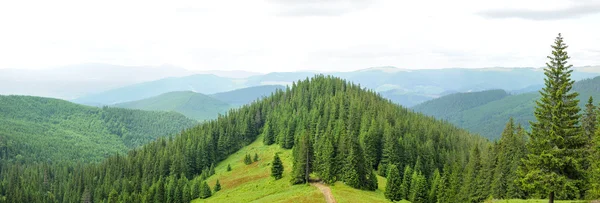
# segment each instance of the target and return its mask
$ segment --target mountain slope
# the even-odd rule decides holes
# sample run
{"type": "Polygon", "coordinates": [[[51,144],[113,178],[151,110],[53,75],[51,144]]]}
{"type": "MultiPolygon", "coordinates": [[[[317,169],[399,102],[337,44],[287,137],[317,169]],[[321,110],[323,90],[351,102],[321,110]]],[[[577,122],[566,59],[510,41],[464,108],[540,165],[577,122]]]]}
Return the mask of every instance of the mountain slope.
{"type": "MultiPolygon", "coordinates": [[[[436,99],[414,107],[414,110],[440,119],[444,119],[463,128],[470,130],[471,132],[480,134],[491,139],[498,139],[506,123],[510,117],[514,118],[515,122],[521,124],[524,128],[529,129],[529,121],[533,121],[535,118],[533,114],[535,106],[535,101],[540,98],[539,93],[534,93],[529,93],[506,96],[500,99],[494,99],[494,97],[490,97],[490,102],[477,106],[457,110],[449,110],[435,105],[447,100],[452,100],[467,101],[472,99],[465,94],[450,95],[436,99]]],[[[600,76],[595,78],[578,81],[574,83],[572,91],[579,92],[580,107],[583,108],[589,97],[592,96],[596,102],[600,101],[600,76]]]]}
{"type": "Polygon", "coordinates": [[[433,116],[437,118],[449,119],[455,114],[459,112],[479,106],[509,96],[504,90],[490,90],[486,91],[478,92],[461,93],[457,93],[445,96],[438,99],[431,100],[418,105],[412,108],[416,111],[421,112],[425,114],[433,116]]]}
{"type": "Polygon", "coordinates": [[[117,104],[112,106],[124,108],[157,111],[172,111],[180,113],[191,119],[200,120],[214,119],[220,114],[225,114],[230,108],[232,106],[225,102],[203,94],[190,91],[181,91],[177,92],[170,92],[153,97],[136,101],[117,104]]]}
{"type": "Polygon", "coordinates": [[[105,157],[118,153],[123,153],[130,149],[146,143],[158,137],[170,135],[195,124],[195,122],[186,118],[179,114],[163,112],[147,112],[136,110],[129,110],[114,108],[98,108],[79,105],[62,100],[28,96],[0,96],[0,146],[3,160],[13,160],[19,162],[42,161],[72,161],[93,162],[101,160],[105,157]]]}
{"type": "MultiPolygon", "coordinates": [[[[414,168],[413,176],[419,179],[419,183],[431,182],[434,173],[452,165],[457,175],[468,162],[471,149],[481,149],[481,155],[488,155],[487,141],[479,136],[474,136],[448,123],[418,114],[394,104],[372,92],[338,78],[317,76],[292,85],[289,91],[280,91],[259,101],[231,111],[227,115],[185,130],[171,139],[160,138],[132,151],[126,156],[113,156],[96,165],[76,166],[69,170],[59,167],[49,169],[55,174],[46,181],[50,184],[61,184],[62,187],[44,188],[44,181],[38,176],[46,170],[45,166],[32,166],[22,173],[17,166],[2,167],[2,176],[7,185],[15,177],[21,177],[16,184],[0,188],[0,194],[20,194],[16,196],[5,196],[9,202],[18,202],[24,199],[54,198],[59,202],[91,201],[98,202],[109,199],[136,202],[164,202],[172,198],[177,202],[187,201],[175,194],[183,194],[215,174],[214,166],[244,147],[256,141],[260,134],[267,145],[276,144],[285,149],[291,149],[293,161],[290,175],[277,181],[283,184],[306,182],[305,168],[327,183],[338,182],[332,189],[334,194],[347,194],[350,190],[376,196],[380,181],[374,173],[387,174],[387,167],[414,168]]],[[[424,184],[415,194],[425,194],[430,188],[424,184]]],[[[271,186],[257,183],[256,188],[271,186]]],[[[281,196],[283,201],[295,201],[281,196]]]]}
{"type": "Polygon", "coordinates": [[[238,107],[243,105],[248,104],[261,98],[269,96],[277,90],[280,89],[282,90],[285,89],[285,86],[277,85],[263,85],[261,86],[257,86],[245,88],[238,89],[226,92],[223,92],[210,95],[212,97],[227,103],[235,107],[238,107]]]}
{"type": "Polygon", "coordinates": [[[111,105],[126,102],[140,100],[159,95],[164,93],[176,91],[192,91],[207,94],[211,94],[219,92],[228,91],[242,87],[236,79],[225,78],[214,75],[206,75],[199,74],[190,76],[167,78],[149,82],[140,83],[115,89],[96,94],[84,96],[73,100],[73,102],[83,104],[100,106],[105,105],[111,105]]]}

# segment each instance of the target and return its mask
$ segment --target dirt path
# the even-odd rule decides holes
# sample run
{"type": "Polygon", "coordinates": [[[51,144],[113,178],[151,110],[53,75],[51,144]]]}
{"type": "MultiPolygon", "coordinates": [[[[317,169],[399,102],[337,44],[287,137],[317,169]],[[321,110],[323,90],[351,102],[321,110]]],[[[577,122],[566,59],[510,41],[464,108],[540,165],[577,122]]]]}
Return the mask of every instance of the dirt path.
{"type": "Polygon", "coordinates": [[[337,203],[337,202],[334,197],[329,187],[328,186],[323,184],[324,183],[317,182],[313,182],[310,184],[316,187],[322,192],[325,197],[327,203],[337,203]]]}

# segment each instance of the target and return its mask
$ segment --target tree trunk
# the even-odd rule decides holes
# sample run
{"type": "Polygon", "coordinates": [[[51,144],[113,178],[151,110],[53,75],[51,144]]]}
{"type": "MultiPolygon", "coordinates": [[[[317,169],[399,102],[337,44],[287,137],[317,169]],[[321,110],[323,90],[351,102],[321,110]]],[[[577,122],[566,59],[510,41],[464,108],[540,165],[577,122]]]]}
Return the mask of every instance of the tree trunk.
{"type": "Polygon", "coordinates": [[[549,198],[549,203],[554,203],[554,191],[552,191],[551,193],[550,191],[549,198]]]}

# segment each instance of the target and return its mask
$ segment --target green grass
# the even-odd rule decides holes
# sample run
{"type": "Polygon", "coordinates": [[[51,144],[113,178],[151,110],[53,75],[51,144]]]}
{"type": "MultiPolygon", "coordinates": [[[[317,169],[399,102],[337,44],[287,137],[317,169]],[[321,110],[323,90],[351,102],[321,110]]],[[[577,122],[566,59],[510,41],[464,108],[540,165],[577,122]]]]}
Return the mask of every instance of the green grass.
{"type": "MultiPolygon", "coordinates": [[[[378,177],[378,189],[375,191],[370,191],[358,190],[348,186],[341,182],[337,182],[332,186],[330,187],[335,198],[337,202],[359,203],[366,202],[391,202],[385,198],[384,193],[386,185],[386,179],[380,176],[376,176],[378,177]]],[[[401,203],[409,203],[405,200],[402,200],[401,203]]]]}
{"type": "MultiPolygon", "coordinates": [[[[212,197],[205,199],[197,199],[192,201],[193,203],[210,202],[321,202],[325,202],[325,198],[318,188],[308,185],[292,185],[289,180],[292,167],[292,150],[283,149],[277,145],[273,145],[267,146],[262,143],[262,136],[254,142],[228,157],[227,159],[219,163],[215,168],[216,174],[207,179],[208,184],[213,188],[218,178],[222,187],[221,191],[214,193],[212,197]],[[279,180],[275,180],[270,176],[271,164],[274,154],[278,153],[284,165],[284,173],[283,178],[279,180]],[[243,162],[245,155],[250,154],[253,158],[255,153],[259,155],[259,161],[246,166],[243,162]],[[232,171],[226,171],[228,163],[231,165],[232,171]]],[[[335,183],[331,188],[332,192],[338,203],[351,202],[390,202],[384,198],[384,192],[386,181],[384,177],[378,177],[379,190],[373,191],[365,191],[354,189],[340,182],[335,183]]]]}
{"type": "Polygon", "coordinates": [[[292,166],[292,157],[291,150],[287,150],[283,149],[277,145],[266,146],[262,143],[262,139],[260,136],[255,142],[245,147],[218,164],[215,168],[216,174],[212,176],[207,180],[212,189],[217,179],[220,181],[222,187],[221,191],[214,193],[212,197],[203,200],[199,199],[192,201],[196,203],[203,202],[325,202],[323,195],[316,187],[305,185],[291,185],[289,180],[292,166]],[[278,153],[284,165],[284,173],[283,178],[279,180],[274,180],[270,175],[271,163],[276,152],[278,153]],[[246,166],[243,162],[245,155],[250,154],[253,158],[255,153],[259,155],[259,161],[246,166]],[[233,171],[225,171],[229,163],[233,171]]]}

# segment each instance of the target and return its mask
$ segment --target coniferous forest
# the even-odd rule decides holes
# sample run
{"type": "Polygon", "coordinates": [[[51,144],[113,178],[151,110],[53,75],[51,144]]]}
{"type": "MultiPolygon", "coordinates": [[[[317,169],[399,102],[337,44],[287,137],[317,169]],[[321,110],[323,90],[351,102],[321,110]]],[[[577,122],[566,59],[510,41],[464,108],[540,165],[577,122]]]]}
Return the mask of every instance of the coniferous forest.
{"type": "MultiPolygon", "coordinates": [[[[225,115],[184,130],[169,137],[159,137],[153,141],[135,148],[124,154],[116,154],[98,162],[87,163],[73,162],[50,163],[42,161],[17,162],[4,158],[0,164],[0,202],[188,202],[197,198],[208,198],[221,189],[221,185],[208,185],[205,180],[215,173],[215,166],[230,155],[259,138],[267,145],[278,145],[293,152],[291,176],[282,176],[283,167],[278,155],[274,156],[273,177],[279,181],[288,181],[292,184],[304,184],[316,177],[328,185],[339,181],[353,188],[370,191],[378,189],[378,176],[386,177],[385,197],[391,201],[406,200],[413,202],[481,202],[491,199],[517,199],[540,198],[554,200],[600,199],[600,130],[598,130],[598,110],[591,97],[585,109],[579,110],[576,92],[572,91],[571,67],[568,62],[567,46],[559,34],[552,46],[553,50],[545,69],[545,88],[540,91],[542,98],[536,103],[535,116],[531,131],[527,131],[512,120],[508,120],[499,140],[492,141],[458,128],[447,122],[438,120],[397,105],[368,89],[336,77],[319,75],[296,82],[290,86],[252,103],[230,111],[225,115]]],[[[244,161],[249,164],[263,158],[248,153],[244,161]]]]}

